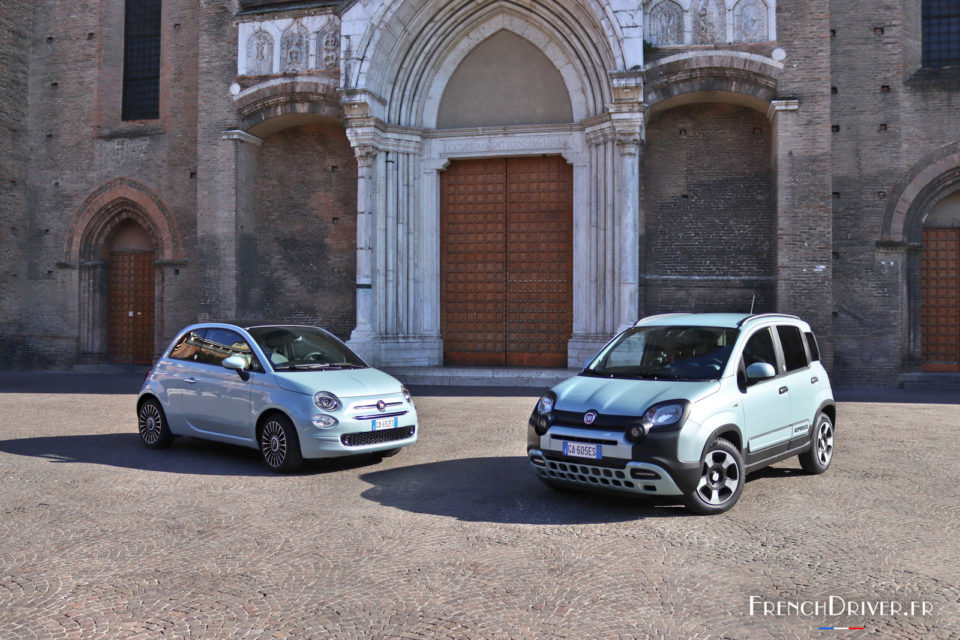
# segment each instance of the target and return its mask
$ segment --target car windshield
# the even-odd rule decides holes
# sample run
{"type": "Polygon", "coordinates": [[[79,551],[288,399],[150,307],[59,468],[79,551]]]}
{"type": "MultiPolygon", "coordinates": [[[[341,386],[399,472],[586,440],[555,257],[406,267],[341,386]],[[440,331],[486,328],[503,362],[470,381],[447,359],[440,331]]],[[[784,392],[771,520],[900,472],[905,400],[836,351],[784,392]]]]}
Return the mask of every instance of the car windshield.
{"type": "Polygon", "coordinates": [[[738,329],[697,326],[639,326],[626,330],[602,350],[592,362],[582,371],[581,375],[617,378],[692,381],[718,380],[728,360],[734,343],[739,333],[738,329]]]}
{"type": "Polygon", "coordinates": [[[248,328],[248,332],[256,341],[276,371],[312,371],[368,368],[366,364],[341,341],[327,331],[318,328],[305,326],[264,326],[248,328]]]}

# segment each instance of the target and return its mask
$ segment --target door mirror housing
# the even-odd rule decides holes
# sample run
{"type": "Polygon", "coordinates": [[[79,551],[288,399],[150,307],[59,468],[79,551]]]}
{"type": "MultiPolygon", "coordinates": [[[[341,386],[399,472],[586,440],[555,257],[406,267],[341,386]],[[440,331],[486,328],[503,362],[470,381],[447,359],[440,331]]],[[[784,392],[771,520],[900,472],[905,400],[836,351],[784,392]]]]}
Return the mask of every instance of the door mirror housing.
{"type": "Polygon", "coordinates": [[[773,378],[776,376],[776,370],[773,365],[765,362],[755,362],[747,367],[746,374],[747,379],[750,383],[754,383],[773,378]]]}
{"type": "Polygon", "coordinates": [[[245,381],[249,379],[249,373],[246,369],[247,365],[247,361],[240,355],[234,355],[226,358],[222,361],[222,366],[228,369],[235,370],[241,378],[245,381]]]}

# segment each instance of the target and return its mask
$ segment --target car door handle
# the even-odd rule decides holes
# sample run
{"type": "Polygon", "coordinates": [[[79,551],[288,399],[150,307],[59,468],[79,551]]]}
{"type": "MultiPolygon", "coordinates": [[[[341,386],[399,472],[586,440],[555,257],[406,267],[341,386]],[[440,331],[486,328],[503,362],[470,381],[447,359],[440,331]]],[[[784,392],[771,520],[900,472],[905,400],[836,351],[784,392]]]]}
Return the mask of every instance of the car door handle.
{"type": "Polygon", "coordinates": [[[815,376],[811,378],[811,384],[816,384],[818,381],[818,377],[815,376]]]}
{"type": "Polygon", "coordinates": [[[788,387],[784,386],[779,388],[779,392],[781,395],[787,393],[788,391],[788,387]]]}
{"type": "Polygon", "coordinates": [[[193,383],[197,383],[199,381],[194,377],[190,376],[190,377],[185,378],[185,382],[193,384],[193,383]]]}

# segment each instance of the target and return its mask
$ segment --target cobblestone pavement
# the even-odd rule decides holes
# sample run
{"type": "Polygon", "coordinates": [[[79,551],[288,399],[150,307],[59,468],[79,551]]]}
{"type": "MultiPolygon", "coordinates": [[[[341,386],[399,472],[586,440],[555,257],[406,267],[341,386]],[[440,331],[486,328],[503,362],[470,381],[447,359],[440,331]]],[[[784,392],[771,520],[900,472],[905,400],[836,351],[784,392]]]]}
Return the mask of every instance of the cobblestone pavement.
{"type": "Polygon", "coordinates": [[[310,463],[299,475],[279,476],[266,472],[256,452],[182,438],[164,452],[145,449],[135,432],[133,395],[0,393],[0,639],[41,638],[253,638],[817,638],[821,637],[958,638],[960,630],[960,405],[841,402],[834,464],[825,476],[805,476],[794,459],[751,477],[736,508],[721,517],[692,517],[675,505],[554,491],[538,483],[524,458],[524,425],[534,397],[420,395],[421,442],[392,459],[310,463]],[[865,631],[821,631],[825,627],[863,626],[865,631]]]}

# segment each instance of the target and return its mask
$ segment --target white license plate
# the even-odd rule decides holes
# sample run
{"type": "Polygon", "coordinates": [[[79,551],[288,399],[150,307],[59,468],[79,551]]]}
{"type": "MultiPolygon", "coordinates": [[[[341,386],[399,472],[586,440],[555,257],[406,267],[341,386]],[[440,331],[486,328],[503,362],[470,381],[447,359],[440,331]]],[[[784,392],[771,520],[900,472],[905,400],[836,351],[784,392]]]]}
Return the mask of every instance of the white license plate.
{"type": "Polygon", "coordinates": [[[596,459],[598,460],[602,458],[602,446],[598,444],[562,441],[564,456],[596,459]]]}
{"type": "Polygon", "coordinates": [[[371,422],[371,430],[375,431],[377,430],[397,428],[398,417],[393,417],[391,418],[385,418],[373,419],[371,422]]]}

